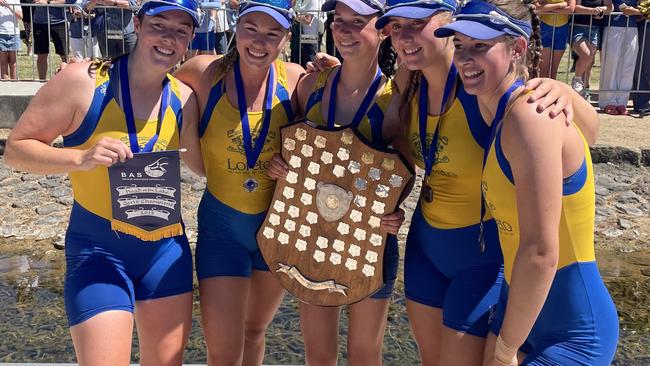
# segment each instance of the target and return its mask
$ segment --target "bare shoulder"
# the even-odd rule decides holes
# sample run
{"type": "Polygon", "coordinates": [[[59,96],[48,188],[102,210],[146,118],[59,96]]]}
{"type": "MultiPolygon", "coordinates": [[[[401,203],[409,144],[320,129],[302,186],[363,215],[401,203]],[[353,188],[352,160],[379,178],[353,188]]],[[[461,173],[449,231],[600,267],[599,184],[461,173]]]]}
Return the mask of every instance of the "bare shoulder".
{"type": "Polygon", "coordinates": [[[301,78],[306,72],[304,68],[300,65],[295,63],[287,62],[286,65],[287,76],[288,82],[290,87],[295,88],[298,84],[301,78]]]}
{"type": "Polygon", "coordinates": [[[561,140],[562,130],[566,128],[566,124],[559,119],[565,118],[563,113],[554,118],[549,117],[549,111],[538,112],[535,105],[527,102],[525,97],[519,97],[514,102],[504,118],[503,129],[503,141],[504,147],[516,145],[522,147],[529,147],[538,143],[551,143],[555,140],[561,140]]]}

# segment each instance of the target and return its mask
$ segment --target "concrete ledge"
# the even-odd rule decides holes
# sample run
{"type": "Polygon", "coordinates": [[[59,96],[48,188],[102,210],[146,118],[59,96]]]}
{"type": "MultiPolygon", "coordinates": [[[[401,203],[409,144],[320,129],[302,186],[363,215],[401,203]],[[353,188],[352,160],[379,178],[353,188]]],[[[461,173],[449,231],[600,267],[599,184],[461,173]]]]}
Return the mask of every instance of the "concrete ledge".
{"type": "Polygon", "coordinates": [[[20,116],[26,108],[31,99],[44,83],[42,82],[16,82],[4,81],[0,83],[0,128],[13,128],[20,116]]]}
{"type": "Polygon", "coordinates": [[[630,149],[625,147],[600,145],[598,144],[590,148],[592,159],[594,163],[613,163],[617,164],[624,163],[628,163],[637,166],[645,165],[646,166],[650,166],[650,148],[643,148],[639,150],[630,149]]]}

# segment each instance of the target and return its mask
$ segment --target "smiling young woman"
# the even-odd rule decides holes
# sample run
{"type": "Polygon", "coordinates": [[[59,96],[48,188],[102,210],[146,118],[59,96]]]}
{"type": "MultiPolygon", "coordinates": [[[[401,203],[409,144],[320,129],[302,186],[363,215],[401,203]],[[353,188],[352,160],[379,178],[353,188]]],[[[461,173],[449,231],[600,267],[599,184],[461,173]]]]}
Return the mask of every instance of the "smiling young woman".
{"type": "Polygon", "coordinates": [[[269,271],[260,252],[255,235],[264,218],[275,188],[275,182],[265,174],[271,157],[280,151],[280,128],[292,121],[297,107],[292,98],[298,79],[305,72],[299,65],[283,62],[277,58],[288,42],[290,25],[293,18],[290,1],[280,0],[261,0],[241,3],[236,31],[236,48],[222,58],[205,55],[194,57],[179,69],[176,76],[191,86],[196,93],[202,117],[198,129],[207,180],[207,187],[198,210],[198,234],[196,256],[196,268],[199,281],[202,320],[210,365],[260,365],[263,359],[265,330],[280,305],[284,291],[269,271]]]}
{"type": "Polygon", "coordinates": [[[499,237],[504,257],[504,282],[491,326],[485,350],[485,365],[572,365],[609,365],[615,353],[618,336],[618,318],[613,302],[599,274],[595,259],[593,239],[595,202],[593,170],[587,141],[577,124],[564,122],[564,115],[553,118],[546,113],[538,114],[534,106],[525,101],[523,83],[529,76],[528,67],[534,75],[540,52],[539,36],[532,6],[505,0],[471,1],[456,16],[455,22],[436,31],[436,37],[454,37],[455,50],[454,62],[469,93],[478,96],[481,117],[490,123],[490,138],[483,166],[482,187],[486,205],[498,224],[499,237]]]}
{"type": "Polygon", "coordinates": [[[191,251],[185,234],[148,240],[122,233],[118,235],[111,228],[111,206],[107,167],[130,158],[144,147],[131,145],[130,141],[153,141],[151,151],[172,150],[183,146],[189,150],[183,157],[195,171],[202,172],[197,138],[192,138],[198,118],[196,100],[190,88],[167,74],[183,57],[199,19],[197,3],[192,0],[150,0],[142,5],[135,22],[138,41],[133,53],[111,62],[78,63],[69,66],[44,85],[35,96],[9,137],[5,157],[6,163],[19,169],[45,174],[69,173],[75,199],[66,236],[65,305],[78,362],[82,365],[121,365],[129,363],[134,319],[137,326],[140,350],[140,363],[146,365],[179,365],[191,327],[192,281],[191,251]],[[58,135],[63,135],[64,149],[54,148],[50,144],[58,135]]]}

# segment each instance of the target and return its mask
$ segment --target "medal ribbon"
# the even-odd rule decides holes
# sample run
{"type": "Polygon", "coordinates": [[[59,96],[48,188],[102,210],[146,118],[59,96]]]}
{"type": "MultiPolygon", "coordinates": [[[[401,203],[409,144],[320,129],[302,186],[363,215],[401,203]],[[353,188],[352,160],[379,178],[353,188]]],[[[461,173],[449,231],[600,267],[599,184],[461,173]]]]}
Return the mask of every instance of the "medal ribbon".
{"type": "MultiPolygon", "coordinates": [[[[507,91],[503,94],[499,100],[495,115],[490,126],[490,137],[489,142],[484,149],[484,153],[482,171],[484,172],[487,159],[492,144],[495,139],[498,128],[505,114],[506,108],[513,92],[518,88],[524,85],[523,81],[518,79],[511,85],[507,91]]],[[[484,251],[485,247],[483,231],[484,225],[483,219],[486,212],[486,205],[485,196],[481,188],[481,214],[480,219],[479,244],[482,252],[484,251]]]]}
{"type": "MultiPolygon", "coordinates": [[[[377,69],[374,79],[366,93],[350,125],[353,129],[357,129],[358,126],[366,113],[378,90],[381,82],[382,73],[380,68],[377,69]]],[[[337,87],[340,79],[341,70],[343,66],[341,66],[337,70],[331,85],[328,109],[327,125],[329,129],[334,129],[335,125],[337,87]]]]}
{"type": "Polygon", "coordinates": [[[255,144],[253,144],[247,110],[244,86],[238,59],[234,66],[234,71],[236,86],[238,107],[241,121],[244,146],[247,162],[248,169],[252,169],[256,164],[262,151],[270,126],[273,96],[273,83],[275,79],[274,74],[274,65],[270,67],[267,80],[267,85],[264,98],[263,120],[261,129],[255,144]]]}
{"type": "Polygon", "coordinates": [[[456,82],[457,76],[457,68],[452,64],[449,70],[441,103],[439,118],[430,144],[427,143],[426,132],[428,112],[428,83],[425,77],[421,77],[420,91],[418,108],[419,127],[421,150],[423,159],[425,166],[425,177],[428,178],[431,173],[437,148],[437,144],[439,128],[443,118],[444,109],[450,94],[456,82]]]}
{"type": "Polygon", "coordinates": [[[128,70],[128,55],[119,59],[118,66],[119,70],[120,90],[122,98],[122,107],[124,111],[131,150],[133,153],[148,152],[152,152],[159,136],[165,112],[169,105],[171,97],[171,86],[167,77],[163,80],[160,107],[155,134],[149,140],[141,150],[137,136],[137,132],[135,122],[129,85],[128,70]]]}

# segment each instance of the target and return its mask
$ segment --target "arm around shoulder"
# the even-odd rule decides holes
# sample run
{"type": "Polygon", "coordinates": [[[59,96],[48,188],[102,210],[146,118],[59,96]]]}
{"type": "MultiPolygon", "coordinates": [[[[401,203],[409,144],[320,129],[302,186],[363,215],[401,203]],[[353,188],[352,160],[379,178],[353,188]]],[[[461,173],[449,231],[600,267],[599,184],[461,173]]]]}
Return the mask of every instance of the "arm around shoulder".
{"type": "Polygon", "coordinates": [[[180,133],[180,147],[185,150],[181,155],[182,159],[192,171],[201,176],[205,176],[205,170],[202,158],[201,149],[198,126],[200,116],[198,110],[198,105],[195,93],[190,87],[181,83],[181,95],[183,99],[182,115],[183,121],[180,133]]]}

